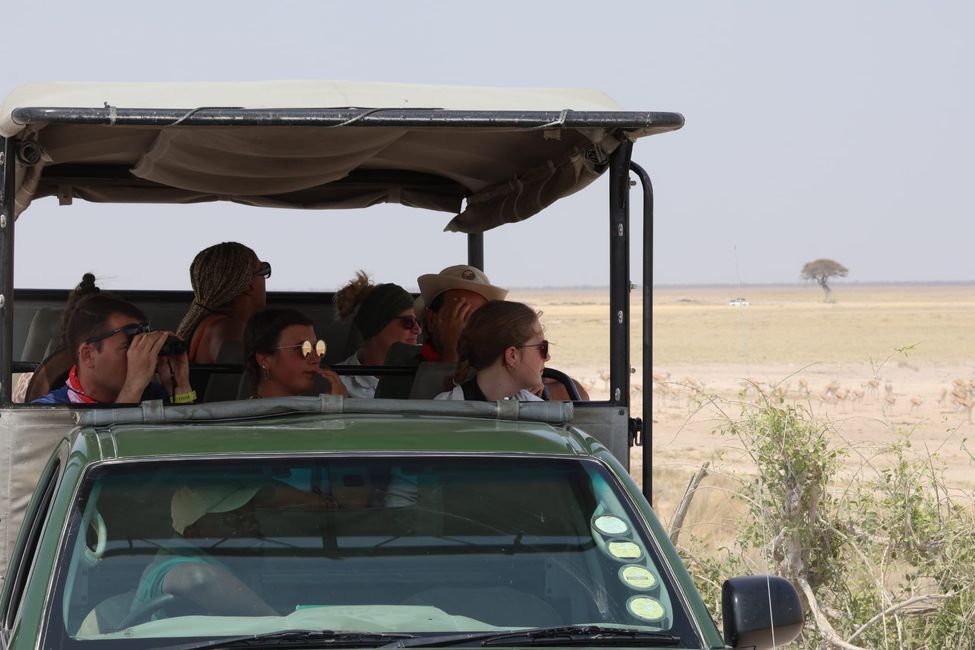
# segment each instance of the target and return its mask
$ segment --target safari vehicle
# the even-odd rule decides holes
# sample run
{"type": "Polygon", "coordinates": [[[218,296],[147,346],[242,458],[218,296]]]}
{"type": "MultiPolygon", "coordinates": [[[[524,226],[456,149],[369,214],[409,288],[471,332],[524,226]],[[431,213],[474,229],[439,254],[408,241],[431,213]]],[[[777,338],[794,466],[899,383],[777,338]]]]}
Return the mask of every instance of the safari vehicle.
{"type": "MultiPolygon", "coordinates": [[[[650,507],[650,434],[629,411],[629,191],[631,170],[643,184],[645,254],[649,252],[652,198],[648,174],[629,160],[635,139],[682,127],[679,113],[626,112],[602,94],[585,91],[475,89],[351,83],[280,82],[236,84],[59,84],[26,86],[9,95],[0,112],[2,186],[0,224],[0,431],[2,556],[10,561],[0,601],[0,643],[13,648],[308,646],[502,646],[765,647],[793,639],[803,624],[797,596],[789,582],[773,577],[734,578],[724,585],[724,641],[650,507]],[[224,200],[259,206],[345,209],[387,202],[454,213],[446,229],[467,234],[470,264],[483,268],[483,231],[533,215],[609,171],[610,313],[610,399],[596,402],[493,403],[392,399],[356,400],[328,396],[226,401],[173,407],[150,401],[130,408],[39,407],[12,403],[12,372],[32,372],[40,361],[66,292],[13,289],[14,227],[34,199],[177,203],[224,200]],[[142,589],[158,564],[174,557],[194,562],[190,587],[218,594],[211,601],[142,589]],[[203,503],[219,503],[235,533],[184,535],[203,503]],[[627,473],[630,446],[644,445],[644,496],[627,473]],[[227,615],[220,607],[240,596],[255,606],[248,616],[227,615]],[[234,585],[207,581],[217,573],[234,585]]],[[[297,306],[315,316],[339,360],[357,341],[330,320],[330,294],[269,294],[269,303],[297,306]]],[[[172,328],[192,298],[185,292],[121,292],[147,312],[156,327],[172,328]]],[[[650,256],[644,255],[644,347],[650,350],[650,256]]],[[[385,367],[335,370],[371,374],[413,372],[385,367]]],[[[216,376],[241,370],[224,365],[195,369],[216,376]]]]}

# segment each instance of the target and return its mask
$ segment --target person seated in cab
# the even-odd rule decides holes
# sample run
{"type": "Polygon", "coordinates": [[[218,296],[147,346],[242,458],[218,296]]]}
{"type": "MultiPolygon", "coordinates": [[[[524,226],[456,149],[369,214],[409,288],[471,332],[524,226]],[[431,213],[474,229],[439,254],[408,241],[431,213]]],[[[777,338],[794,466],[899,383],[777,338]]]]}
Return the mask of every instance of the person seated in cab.
{"type": "Polygon", "coordinates": [[[508,295],[508,290],[492,285],[485,273],[476,267],[465,265],[454,265],[446,268],[436,274],[424,274],[417,279],[420,290],[426,337],[420,352],[423,361],[443,361],[456,363],[459,358],[457,347],[461,332],[471,316],[489,300],[502,300],[508,295]]]}
{"type": "MultiPolygon", "coordinates": [[[[345,319],[351,316],[363,339],[363,343],[356,352],[343,361],[341,365],[362,365],[379,366],[384,364],[390,348],[395,342],[415,346],[421,330],[414,308],[414,298],[403,288],[393,283],[371,284],[367,275],[360,270],[351,282],[337,292],[334,299],[340,316],[345,319]]],[[[342,375],[341,380],[352,398],[374,398],[379,378],[375,376],[353,375],[342,375]]]]}
{"type": "MultiPolygon", "coordinates": [[[[490,300],[503,300],[508,295],[508,290],[491,284],[486,274],[476,267],[465,265],[453,265],[436,274],[424,274],[417,279],[421,295],[415,306],[417,312],[421,312],[425,336],[424,343],[418,351],[408,351],[399,346],[393,346],[387,358],[387,365],[417,365],[423,362],[437,362],[458,363],[458,341],[461,332],[473,314],[490,300]]],[[[552,400],[571,400],[568,390],[555,379],[546,379],[535,390],[536,394],[552,400]]],[[[409,379],[404,380],[400,378],[389,377],[382,379],[390,394],[409,393],[409,379]]],[[[572,379],[582,400],[589,400],[589,395],[578,382],[572,379]]]]}
{"type": "Polygon", "coordinates": [[[245,245],[235,242],[224,242],[205,249],[196,255],[190,267],[191,282],[194,293],[194,301],[179,325],[176,333],[189,343],[189,360],[195,363],[210,364],[225,360],[238,362],[240,358],[220,359],[220,352],[225,343],[242,343],[245,325],[251,316],[266,306],[266,281],[271,275],[270,263],[260,261],[255,252],[245,245]]]}
{"type": "Polygon", "coordinates": [[[66,384],[33,401],[34,404],[58,404],[137,403],[144,400],[161,399],[179,404],[194,402],[197,396],[190,385],[187,355],[181,343],[169,331],[152,331],[142,311],[127,301],[101,293],[82,298],[72,309],[66,328],[66,340],[73,362],[66,384]],[[159,382],[153,382],[158,374],[159,382]]]}
{"type": "Polygon", "coordinates": [[[247,323],[243,334],[244,370],[253,387],[251,397],[258,398],[307,395],[323,393],[348,396],[347,390],[335,372],[320,365],[326,351],[326,343],[317,337],[313,322],[302,313],[292,309],[271,308],[257,313],[247,323]]]}
{"type": "Polygon", "coordinates": [[[434,399],[447,400],[476,400],[495,401],[512,399],[522,401],[542,401],[536,393],[543,383],[542,375],[548,356],[549,342],[544,339],[544,332],[539,320],[539,314],[523,303],[497,300],[487,302],[473,313],[462,331],[458,343],[459,361],[454,379],[457,385],[451,390],[437,395],[434,399]],[[471,369],[477,371],[473,378],[468,378],[471,369]]]}
{"type": "Polygon", "coordinates": [[[167,543],[143,572],[129,611],[137,612],[164,594],[170,594],[181,599],[164,608],[146,612],[146,618],[135,623],[181,614],[199,614],[201,610],[210,615],[271,616],[278,614],[224,564],[192,541],[198,539],[261,538],[261,532],[256,516],[256,504],[267,492],[262,484],[248,485],[234,481],[210,481],[178,487],[171,501],[172,527],[180,537],[167,543]]]}

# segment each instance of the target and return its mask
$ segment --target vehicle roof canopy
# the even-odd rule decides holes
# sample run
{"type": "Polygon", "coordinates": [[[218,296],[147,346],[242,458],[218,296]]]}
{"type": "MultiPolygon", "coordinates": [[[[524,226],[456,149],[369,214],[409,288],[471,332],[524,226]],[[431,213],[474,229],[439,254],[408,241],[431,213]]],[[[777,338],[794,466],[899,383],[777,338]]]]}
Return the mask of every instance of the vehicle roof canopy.
{"type": "Polygon", "coordinates": [[[76,198],[99,202],[195,202],[223,200],[252,205],[303,208],[358,208],[386,202],[458,214],[445,229],[479,233],[503,223],[521,221],[598,178],[620,141],[681,128],[684,119],[677,113],[625,112],[605,94],[589,90],[452,87],[358,82],[278,81],[229,83],[53,83],[20,86],[0,106],[0,136],[19,139],[16,198],[18,216],[36,197],[57,196],[64,204],[76,198]]]}

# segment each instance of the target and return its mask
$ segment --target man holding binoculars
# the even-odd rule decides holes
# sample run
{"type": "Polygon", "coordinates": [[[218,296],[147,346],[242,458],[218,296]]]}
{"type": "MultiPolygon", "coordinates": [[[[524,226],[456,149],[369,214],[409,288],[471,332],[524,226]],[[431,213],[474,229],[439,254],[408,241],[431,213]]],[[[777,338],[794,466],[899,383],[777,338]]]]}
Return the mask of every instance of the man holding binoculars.
{"type": "Polygon", "coordinates": [[[153,399],[161,399],[176,404],[190,403],[196,400],[196,395],[189,383],[189,364],[184,343],[169,331],[151,331],[144,315],[137,307],[121,299],[103,294],[96,294],[83,299],[75,306],[66,323],[65,340],[74,362],[65,385],[35,400],[33,404],[90,404],[133,403],[153,399]],[[160,384],[153,381],[158,374],[160,384]]]}

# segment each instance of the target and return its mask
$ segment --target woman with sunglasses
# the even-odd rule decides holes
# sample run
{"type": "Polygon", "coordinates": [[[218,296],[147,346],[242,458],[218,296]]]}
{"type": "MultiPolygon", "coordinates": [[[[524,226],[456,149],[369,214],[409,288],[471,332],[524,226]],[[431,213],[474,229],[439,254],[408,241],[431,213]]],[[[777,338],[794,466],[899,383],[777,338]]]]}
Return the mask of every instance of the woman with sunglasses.
{"type": "Polygon", "coordinates": [[[238,343],[242,341],[245,324],[253,314],[264,308],[266,299],[266,281],[271,275],[270,263],[260,260],[251,248],[236,242],[224,242],[205,249],[196,255],[190,267],[190,276],[195,299],[181,322],[176,334],[189,343],[189,361],[209,365],[221,361],[238,362],[240,351],[236,346],[221,359],[221,349],[225,343],[238,343]]]}
{"type": "MultiPolygon", "coordinates": [[[[340,365],[384,366],[389,348],[397,342],[415,346],[421,329],[413,307],[414,299],[407,291],[398,285],[389,283],[373,285],[366,274],[360,270],[352,281],[336,293],[335,302],[341,317],[346,318],[351,316],[363,339],[361,347],[340,365]]],[[[352,398],[374,398],[379,380],[377,376],[345,375],[340,378],[352,398]]]]}
{"type": "Polygon", "coordinates": [[[459,364],[454,379],[456,386],[451,390],[437,395],[435,399],[494,401],[512,399],[523,401],[541,401],[534,392],[543,386],[542,375],[548,356],[549,342],[544,339],[544,332],[539,320],[539,314],[523,303],[494,300],[486,303],[473,313],[462,331],[458,343],[459,364]],[[470,378],[471,370],[477,374],[470,378]]]}
{"type": "Polygon", "coordinates": [[[335,372],[320,366],[326,351],[326,343],[317,337],[312,321],[302,313],[291,309],[267,309],[256,314],[248,321],[243,334],[244,366],[253,387],[252,397],[259,398],[306,395],[321,392],[340,395],[348,394],[335,372]],[[321,384],[323,379],[328,383],[327,388],[321,384]]]}

